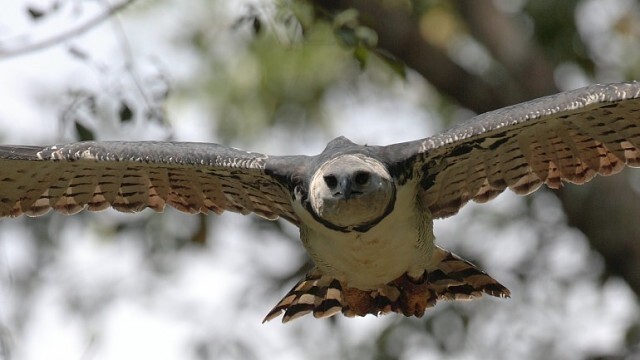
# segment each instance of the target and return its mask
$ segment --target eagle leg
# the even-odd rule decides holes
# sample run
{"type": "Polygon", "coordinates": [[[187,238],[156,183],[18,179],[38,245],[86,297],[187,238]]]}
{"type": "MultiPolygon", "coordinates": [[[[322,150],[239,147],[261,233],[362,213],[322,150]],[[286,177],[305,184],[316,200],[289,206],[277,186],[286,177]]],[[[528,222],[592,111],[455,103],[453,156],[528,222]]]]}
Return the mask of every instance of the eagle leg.
{"type": "Polygon", "coordinates": [[[424,315],[426,308],[434,306],[437,300],[437,297],[434,291],[430,289],[427,281],[427,274],[425,271],[419,278],[415,279],[405,273],[405,274],[392,282],[400,291],[400,296],[396,302],[395,311],[403,314],[408,317],[412,316],[421,317],[424,315]]]}

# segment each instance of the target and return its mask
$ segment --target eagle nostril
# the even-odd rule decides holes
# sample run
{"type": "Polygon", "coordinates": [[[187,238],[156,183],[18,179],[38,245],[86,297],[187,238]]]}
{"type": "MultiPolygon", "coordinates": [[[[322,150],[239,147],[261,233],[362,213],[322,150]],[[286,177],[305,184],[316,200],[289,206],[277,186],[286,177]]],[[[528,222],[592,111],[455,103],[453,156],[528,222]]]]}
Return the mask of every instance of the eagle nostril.
{"type": "Polygon", "coordinates": [[[355,183],[359,185],[364,185],[369,181],[370,175],[368,172],[360,171],[361,172],[357,172],[355,176],[355,183]]]}
{"type": "Polygon", "coordinates": [[[327,175],[323,177],[323,178],[326,184],[330,189],[333,189],[337,186],[338,182],[337,177],[336,179],[335,175],[327,175]]]}

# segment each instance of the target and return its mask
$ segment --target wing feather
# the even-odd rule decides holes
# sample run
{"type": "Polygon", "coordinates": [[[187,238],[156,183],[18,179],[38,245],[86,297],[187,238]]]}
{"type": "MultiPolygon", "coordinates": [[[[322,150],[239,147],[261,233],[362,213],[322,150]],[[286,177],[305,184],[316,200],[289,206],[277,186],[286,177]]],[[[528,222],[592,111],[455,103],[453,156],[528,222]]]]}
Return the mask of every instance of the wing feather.
{"type": "MultiPolygon", "coordinates": [[[[73,214],[82,210],[97,211],[110,207],[122,212],[138,212],[148,207],[156,211],[162,211],[166,204],[187,213],[232,211],[247,214],[252,212],[269,219],[282,217],[297,225],[299,221],[291,206],[290,190],[283,181],[268,174],[266,169],[271,158],[265,155],[246,152],[214,144],[158,142],[85,142],[50,147],[0,146],[0,216],[39,216],[52,209],[67,214],[73,214]]],[[[290,160],[295,166],[297,157],[279,157],[278,165],[290,160]]],[[[279,169],[286,174],[287,169],[279,169]]]]}
{"type": "Polygon", "coordinates": [[[387,146],[387,153],[401,153],[400,162],[407,166],[412,164],[415,175],[420,179],[422,199],[434,217],[446,217],[454,214],[470,200],[484,203],[508,188],[519,194],[528,194],[544,183],[551,188],[559,188],[565,182],[581,184],[590,180],[596,175],[612,175],[622,170],[625,166],[640,167],[640,82],[591,86],[538,99],[480,115],[439,135],[421,140],[387,146]]]}

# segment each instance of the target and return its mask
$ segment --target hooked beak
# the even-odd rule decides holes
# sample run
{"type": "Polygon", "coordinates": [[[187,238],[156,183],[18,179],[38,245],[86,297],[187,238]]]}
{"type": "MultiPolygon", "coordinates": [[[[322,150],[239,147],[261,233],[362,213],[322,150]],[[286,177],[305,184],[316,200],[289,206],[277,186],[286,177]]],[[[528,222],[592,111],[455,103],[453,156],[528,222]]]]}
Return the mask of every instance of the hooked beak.
{"type": "Polygon", "coordinates": [[[345,177],[340,180],[339,184],[342,196],[345,200],[347,200],[351,197],[352,191],[351,184],[352,186],[350,177],[345,177]]]}

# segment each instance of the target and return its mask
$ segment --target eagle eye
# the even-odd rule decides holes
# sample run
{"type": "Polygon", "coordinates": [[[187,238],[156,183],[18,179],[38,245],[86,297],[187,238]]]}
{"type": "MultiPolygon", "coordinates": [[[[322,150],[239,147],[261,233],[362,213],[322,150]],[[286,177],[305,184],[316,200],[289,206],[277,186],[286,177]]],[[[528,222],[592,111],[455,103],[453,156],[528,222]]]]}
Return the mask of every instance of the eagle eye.
{"type": "Polygon", "coordinates": [[[335,175],[327,175],[323,177],[324,181],[329,188],[332,189],[336,187],[338,183],[338,181],[335,175]]]}
{"type": "Polygon", "coordinates": [[[364,185],[368,182],[370,177],[370,173],[369,172],[361,171],[359,172],[357,172],[355,176],[355,183],[358,185],[364,185]]]}

